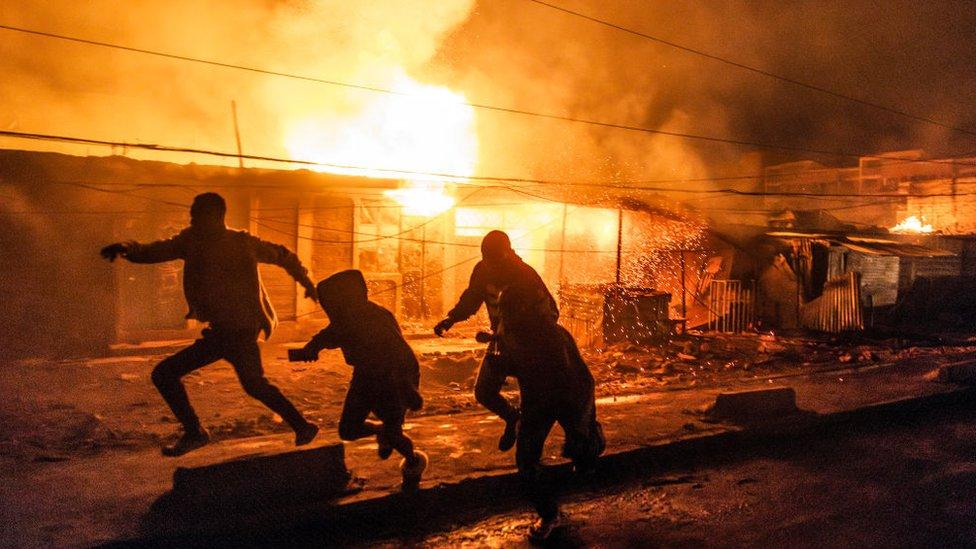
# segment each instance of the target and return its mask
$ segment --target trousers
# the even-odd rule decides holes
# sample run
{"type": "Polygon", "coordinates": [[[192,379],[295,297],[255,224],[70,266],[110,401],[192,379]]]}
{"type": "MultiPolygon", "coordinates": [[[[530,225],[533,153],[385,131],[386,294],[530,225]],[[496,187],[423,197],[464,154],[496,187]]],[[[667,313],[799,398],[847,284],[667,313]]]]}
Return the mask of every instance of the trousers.
{"type": "Polygon", "coordinates": [[[306,420],[288,399],[265,378],[259,348],[257,342],[257,332],[252,330],[229,330],[212,327],[203,330],[202,337],[189,346],[166,358],[155,367],[151,376],[152,381],[186,432],[200,431],[200,421],[191,405],[181,377],[221,359],[228,361],[233,367],[244,391],[277,414],[294,429],[305,425],[306,420]]]}

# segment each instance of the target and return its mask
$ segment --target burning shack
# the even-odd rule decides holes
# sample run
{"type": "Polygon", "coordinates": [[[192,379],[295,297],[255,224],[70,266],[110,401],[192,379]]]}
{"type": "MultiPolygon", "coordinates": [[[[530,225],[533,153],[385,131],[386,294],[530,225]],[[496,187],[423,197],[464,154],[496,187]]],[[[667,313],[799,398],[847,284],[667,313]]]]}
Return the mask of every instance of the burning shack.
{"type": "Polygon", "coordinates": [[[973,158],[928,159],[921,149],[865,156],[853,167],[827,167],[811,161],[793,162],[764,168],[759,188],[764,209],[726,219],[718,229],[725,234],[735,234],[761,265],[754,274],[757,285],[755,316],[764,326],[832,331],[853,330],[871,326],[907,327],[922,326],[937,327],[936,317],[965,323],[973,316],[966,312],[976,306],[974,279],[976,275],[976,241],[971,187],[976,181],[973,158]]]}
{"type": "MultiPolygon", "coordinates": [[[[0,290],[10,321],[0,344],[7,356],[56,355],[103,352],[111,346],[191,337],[198,327],[186,319],[179,264],[138,265],[105,263],[96,252],[105,243],[128,239],[147,241],[170,236],[188,223],[188,204],[198,192],[217,191],[229,201],[228,224],[295,250],[316,280],[346,267],[362,269],[370,285],[372,298],[395,312],[408,328],[422,329],[449,309],[466,285],[471,268],[480,257],[480,238],[491,229],[507,230],[518,253],[539,272],[562,301],[565,324],[585,341],[597,337],[641,339],[664,333],[694,309],[701,275],[715,251],[705,250],[706,230],[700,222],[623,196],[529,195],[516,189],[456,184],[417,186],[395,179],[331,174],[306,171],[175,164],[118,157],[83,157],[52,153],[0,150],[0,219],[6,264],[0,290]]],[[[285,334],[314,329],[324,321],[318,306],[303,297],[293,281],[276,267],[261,266],[261,276],[285,334]]]]}

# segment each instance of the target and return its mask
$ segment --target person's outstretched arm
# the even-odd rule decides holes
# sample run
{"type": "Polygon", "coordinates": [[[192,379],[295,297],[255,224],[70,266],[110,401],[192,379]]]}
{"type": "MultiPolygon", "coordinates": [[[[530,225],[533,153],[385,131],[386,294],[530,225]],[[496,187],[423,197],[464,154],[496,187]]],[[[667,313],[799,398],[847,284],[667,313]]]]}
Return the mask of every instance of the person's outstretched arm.
{"type": "Polygon", "coordinates": [[[456,323],[465,320],[475,314],[484,302],[484,275],[482,271],[483,268],[480,262],[473,270],[470,278],[468,287],[463,291],[456,305],[447,313],[446,317],[435,326],[434,330],[437,335],[442,335],[443,332],[450,329],[456,323]]]}
{"type": "Polygon", "coordinates": [[[301,262],[297,255],[284,246],[266,241],[251,235],[252,243],[255,248],[257,258],[259,262],[277,265],[283,269],[305,288],[305,296],[313,300],[317,298],[315,286],[308,274],[308,270],[301,262]]]}
{"type": "Polygon", "coordinates": [[[334,349],[339,347],[338,331],[330,324],[313,336],[305,346],[298,350],[301,352],[297,354],[297,360],[308,362],[317,360],[320,352],[324,349],[334,349]]]}
{"type": "Polygon", "coordinates": [[[120,256],[134,263],[156,263],[170,261],[184,258],[183,232],[171,238],[160,240],[149,243],[140,243],[132,241],[111,244],[101,249],[101,255],[106,259],[113,261],[120,256]]]}

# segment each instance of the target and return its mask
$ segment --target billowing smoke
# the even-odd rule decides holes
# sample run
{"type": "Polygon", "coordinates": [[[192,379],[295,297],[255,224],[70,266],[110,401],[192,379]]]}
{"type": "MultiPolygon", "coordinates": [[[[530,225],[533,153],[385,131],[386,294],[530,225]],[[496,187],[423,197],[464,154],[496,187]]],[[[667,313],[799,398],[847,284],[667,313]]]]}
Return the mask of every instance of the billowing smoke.
{"type": "MultiPolygon", "coordinates": [[[[198,64],[0,31],[0,57],[3,61],[4,78],[0,79],[0,127],[19,131],[90,136],[111,140],[172,144],[229,151],[235,148],[230,102],[236,99],[245,154],[288,157],[285,147],[286,125],[308,116],[342,121],[386,96],[363,91],[198,64]]],[[[391,87],[403,74],[418,71],[436,52],[444,36],[467,18],[473,0],[456,0],[344,2],[280,1],[204,2],[182,1],[117,3],[105,1],[85,2],[12,1],[0,5],[0,20],[8,24],[164,52],[377,87],[391,87]]]]}
{"type": "MultiPolygon", "coordinates": [[[[400,74],[462,92],[472,102],[667,130],[810,148],[869,152],[922,147],[933,157],[976,149],[973,138],[779,82],[522,0],[335,1],[161,2],[60,2],[13,0],[0,5],[0,19],[5,23],[223,61],[381,87],[390,86],[400,74]]],[[[887,3],[883,6],[866,0],[786,3],[773,0],[688,3],[634,0],[553,0],[561,5],[763,69],[962,127],[976,128],[975,11],[949,1],[887,3]]],[[[0,31],[2,128],[234,150],[230,100],[237,100],[245,153],[286,156],[285,126],[304,116],[335,117],[340,140],[343,120],[385,97],[366,92],[139,55],[0,31]]],[[[703,177],[757,171],[740,161],[749,148],[477,110],[478,170],[481,174],[568,179],[649,179],[703,177]]],[[[765,150],[766,164],[808,156],[832,164],[853,163],[854,159],[765,150]]]]}
{"type": "MultiPolygon", "coordinates": [[[[495,0],[480,3],[475,14],[452,36],[439,58],[472,99],[534,110],[674,131],[816,149],[872,152],[922,147],[932,156],[976,150],[975,138],[800,88],[625,33],[524,0],[495,0]]],[[[976,131],[976,72],[974,68],[976,13],[961,3],[840,1],[810,2],[751,1],[707,2],[552,0],[555,4],[769,71],[976,131]]],[[[498,171],[550,176],[572,176],[643,179],[710,176],[756,172],[737,163],[747,148],[511,116],[480,114],[483,159],[508,165],[498,171]]],[[[764,150],[763,159],[769,163],[812,157],[825,163],[856,165],[856,159],[764,150]]]]}

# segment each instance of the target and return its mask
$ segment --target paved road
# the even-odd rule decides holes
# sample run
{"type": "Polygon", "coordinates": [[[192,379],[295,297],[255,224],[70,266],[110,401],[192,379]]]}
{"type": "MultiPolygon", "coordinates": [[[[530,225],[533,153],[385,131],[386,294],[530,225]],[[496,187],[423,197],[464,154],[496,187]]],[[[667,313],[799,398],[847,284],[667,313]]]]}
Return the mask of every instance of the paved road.
{"type": "MultiPolygon", "coordinates": [[[[765,450],[735,462],[683,470],[597,493],[577,494],[564,507],[571,525],[560,533],[557,546],[598,547],[943,547],[976,547],[976,411],[962,410],[919,419],[894,421],[887,425],[851,427],[830,435],[798,441],[784,448],[765,450]]],[[[447,532],[422,534],[379,544],[395,546],[405,542],[431,546],[521,546],[532,515],[526,512],[510,512],[464,525],[447,532]]]]}

